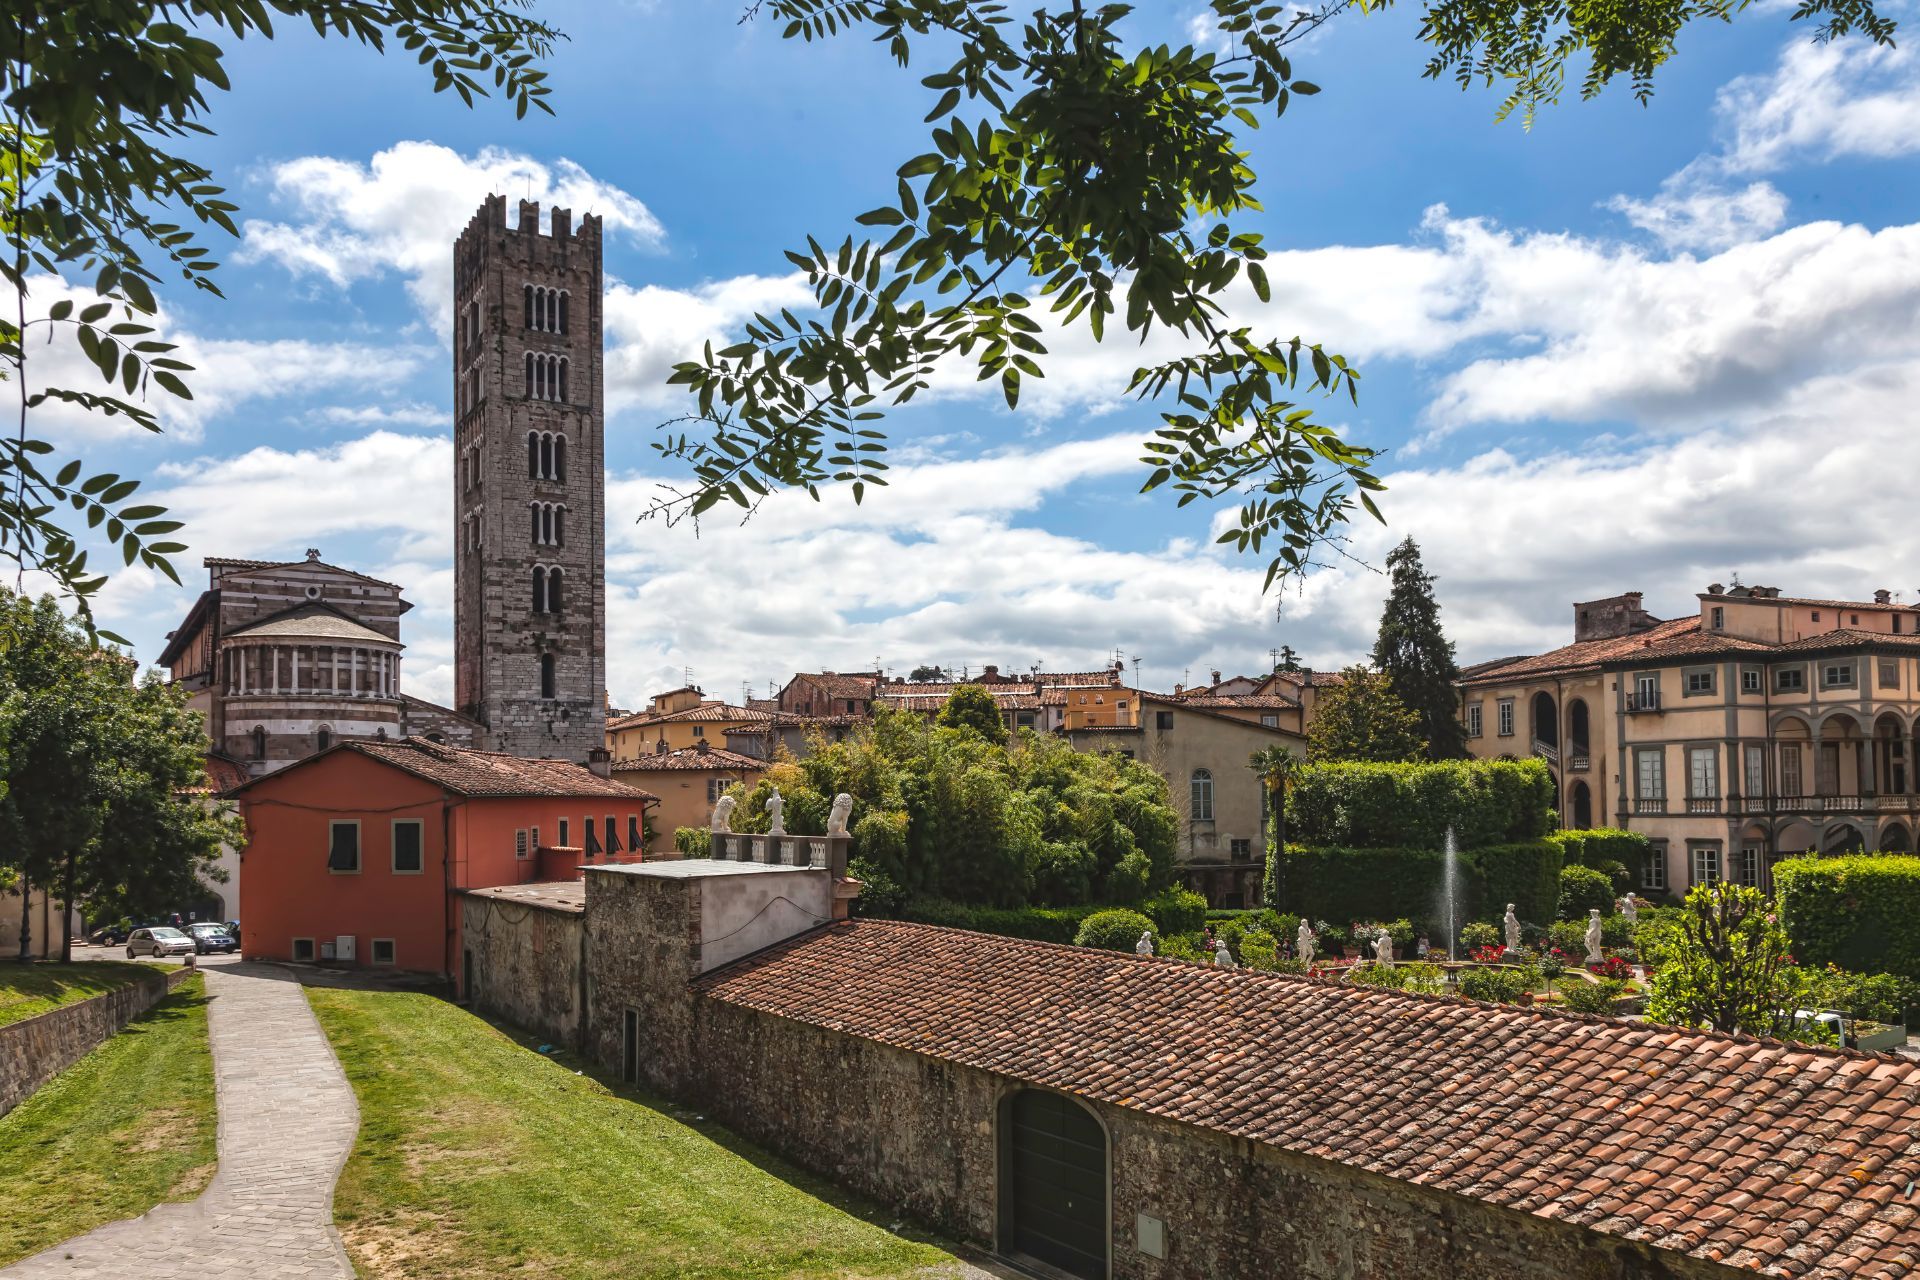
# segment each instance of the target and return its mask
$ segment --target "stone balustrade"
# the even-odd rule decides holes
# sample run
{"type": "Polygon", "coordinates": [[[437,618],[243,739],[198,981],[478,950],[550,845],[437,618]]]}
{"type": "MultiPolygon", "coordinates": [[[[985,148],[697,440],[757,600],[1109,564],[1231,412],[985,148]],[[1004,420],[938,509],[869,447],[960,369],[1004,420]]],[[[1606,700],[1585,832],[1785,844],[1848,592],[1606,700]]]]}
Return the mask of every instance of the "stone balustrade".
{"type": "Polygon", "coordinates": [[[713,832],[711,836],[711,857],[716,860],[750,862],[779,866],[810,867],[828,870],[836,881],[846,876],[849,836],[836,836],[784,834],[780,835],[713,832]]]}

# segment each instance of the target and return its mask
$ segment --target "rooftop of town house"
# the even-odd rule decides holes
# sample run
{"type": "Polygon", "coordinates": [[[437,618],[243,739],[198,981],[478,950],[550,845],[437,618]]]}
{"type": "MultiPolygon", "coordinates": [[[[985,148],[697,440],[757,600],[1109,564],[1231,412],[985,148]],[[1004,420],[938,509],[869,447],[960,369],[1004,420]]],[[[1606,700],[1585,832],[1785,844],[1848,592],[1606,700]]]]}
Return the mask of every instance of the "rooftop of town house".
{"type": "Polygon", "coordinates": [[[208,753],[205,758],[206,782],[202,785],[188,788],[184,794],[195,795],[218,795],[244,783],[249,775],[245,766],[227,756],[217,753],[208,753]]]}
{"type": "Polygon", "coordinates": [[[573,914],[583,914],[585,909],[585,886],[582,880],[536,882],[459,890],[466,895],[573,914]]]}
{"type": "Polygon", "coordinates": [[[816,685],[827,697],[845,699],[862,699],[870,697],[884,677],[878,672],[837,673],[833,672],[801,672],[795,674],[789,682],[804,680],[816,685]]]}
{"type": "Polygon", "coordinates": [[[753,718],[750,722],[736,726],[729,726],[724,732],[728,734],[761,734],[770,728],[818,726],[823,727],[842,727],[871,722],[872,716],[859,713],[846,713],[830,715],[816,715],[801,713],[775,712],[765,716],[753,718]]]}
{"type": "Polygon", "coordinates": [[[658,798],[638,788],[597,775],[585,766],[562,760],[528,758],[450,746],[416,736],[403,739],[346,740],[273,773],[240,784],[228,794],[242,793],[264,784],[275,783],[342,752],[355,753],[432,782],[453,794],[481,798],[537,797],[601,797],[653,801],[658,798]]]}
{"type": "Polygon", "coordinates": [[[1176,699],[1184,706],[1207,708],[1264,710],[1297,709],[1300,705],[1299,699],[1279,694],[1213,694],[1204,692],[1199,694],[1187,693],[1176,699]]]}
{"type": "Polygon", "coordinates": [[[1514,658],[1497,665],[1482,664],[1462,673],[1463,683],[1484,684],[1554,674],[1598,671],[1606,663],[1613,660],[1654,655],[1651,651],[1683,636],[1700,631],[1700,620],[1696,615],[1683,618],[1656,622],[1651,628],[1620,635],[1581,641],[1539,654],[1514,658]]]}
{"type": "Polygon", "coordinates": [[[606,724],[609,731],[679,723],[707,723],[733,721],[756,722],[769,718],[770,713],[757,709],[715,701],[671,712],[642,711],[622,717],[606,724]]]}
{"type": "Polygon", "coordinates": [[[633,758],[613,761],[614,772],[661,772],[740,769],[764,770],[768,764],[767,760],[717,747],[698,746],[663,752],[647,752],[633,758]]]}
{"type": "Polygon", "coordinates": [[[898,922],[860,920],[815,930],[704,975],[695,986],[709,998],[1156,1116],[1772,1276],[1909,1275],[1920,1263],[1920,1205],[1909,1190],[1920,1172],[1920,1064],[1897,1058],[1391,991],[1269,973],[1224,969],[898,922]]]}

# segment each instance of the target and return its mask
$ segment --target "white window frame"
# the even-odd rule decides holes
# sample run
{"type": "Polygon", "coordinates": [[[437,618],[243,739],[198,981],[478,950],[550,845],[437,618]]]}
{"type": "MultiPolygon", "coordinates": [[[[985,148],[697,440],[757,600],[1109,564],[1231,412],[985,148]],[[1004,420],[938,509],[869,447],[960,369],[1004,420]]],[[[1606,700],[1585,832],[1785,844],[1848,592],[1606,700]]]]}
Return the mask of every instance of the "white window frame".
{"type": "Polygon", "coordinates": [[[1697,844],[1689,843],[1688,850],[1690,885],[1697,885],[1719,883],[1724,880],[1723,869],[1721,865],[1721,851],[1717,846],[1703,843],[1697,844]],[[1702,874],[1703,870],[1709,873],[1704,879],[1702,874]]]}
{"type": "Polygon", "coordinates": [[[1667,884],[1666,864],[1667,848],[1665,841],[1653,843],[1642,870],[1642,887],[1651,890],[1665,891],[1667,884]]]}
{"type": "Polygon", "coordinates": [[[527,829],[517,829],[515,833],[515,860],[525,860],[529,855],[529,833],[527,829]]]}
{"type": "Polygon", "coordinates": [[[360,875],[364,866],[364,843],[360,819],[331,819],[328,824],[328,838],[326,848],[329,875],[360,875]],[[341,870],[333,866],[334,830],[343,826],[350,826],[354,831],[354,842],[355,864],[351,870],[341,870]]]}
{"type": "Polygon", "coordinates": [[[1758,694],[1764,692],[1764,678],[1761,668],[1746,666],[1741,668],[1740,675],[1740,689],[1743,694],[1750,693],[1758,694]]]}
{"type": "Polygon", "coordinates": [[[369,944],[369,963],[376,966],[389,967],[397,966],[397,946],[394,938],[372,938],[369,944]],[[380,959],[380,949],[384,943],[389,953],[385,960],[380,959]]]}
{"type": "Polygon", "coordinates": [[[1515,729],[1515,700],[1511,698],[1497,700],[1497,728],[1498,736],[1505,737],[1513,736],[1515,729]]]}
{"type": "Polygon", "coordinates": [[[1765,853],[1764,845],[1749,841],[1743,841],[1739,849],[1738,874],[1737,883],[1746,887],[1759,888],[1761,884],[1765,853]]]}
{"type": "Polygon", "coordinates": [[[425,874],[425,825],[422,819],[391,819],[390,840],[390,874],[410,876],[425,874]],[[398,829],[403,825],[415,826],[419,832],[417,851],[420,865],[412,871],[400,869],[397,864],[398,840],[398,829]]]}
{"type": "Polygon", "coordinates": [[[1856,664],[1851,661],[1822,664],[1821,673],[1821,685],[1822,689],[1850,688],[1855,687],[1856,664]],[[1834,679],[1835,673],[1843,673],[1843,678],[1834,679]]]}
{"type": "Polygon", "coordinates": [[[1779,762],[1779,794],[1784,797],[1800,797],[1805,795],[1805,785],[1803,753],[1799,741],[1780,743],[1779,762]]]}
{"type": "Polygon", "coordinates": [[[1743,749],[1743,783],[1746,795],[1750,798],[1761,797],[1767,794],[1766,767],[1766,754],[1764,746],[1756,744],[1746,744],[1743,749]]]}
{"type": "Polygon", "coordinates": [[[1483,736],[1483,702],[1476,701],[1468,704],[1466,722],[1467,735],[1472,738],[1479,738],[1483,736]]]}
{"type": "Polygon", "coordinates": [[[1635,773],[1635,799],[1664,801],[1666,797],[1665,782],[1665,748],[1636,748],[1634,761],[1635,773]],[[1655,767],[1652,772],[1652,779],[1655,785],[1650,791],[1646,784],[1649,776],[1646,761],[1654,761],[1655,767]]]}
{"type": "Polygon", "coordinates": [[[1215,799],[1214,780],[1210,770],[1202,768],[1192,770],[1189,777],[1190,819],[1195,822],[1214,822],[1215,799]]]}
{"type": "Polygon", "coordinates": [[[1718,799],[1720,795],[1718,783],[1718,747],[1687,747],[1689,798],[1708,799],[1718,799]]]}

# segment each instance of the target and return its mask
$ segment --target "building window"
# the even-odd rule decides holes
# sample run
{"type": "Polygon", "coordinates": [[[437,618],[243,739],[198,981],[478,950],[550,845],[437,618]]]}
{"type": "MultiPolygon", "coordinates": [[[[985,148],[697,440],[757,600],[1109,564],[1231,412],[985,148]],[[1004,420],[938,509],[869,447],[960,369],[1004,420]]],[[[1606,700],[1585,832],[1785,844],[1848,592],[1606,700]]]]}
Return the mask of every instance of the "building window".
{"type": "Polygon", "coordinates": [[[1213,782],[1210,772],[1205,769],[1198,769],[1192,772],[1190,782],[1191,820],[1199,822],[1211,822],[1213,818],[1213,782]]]}
{"type": "Polygon", "coordinates": [[[1689,794],[1690,798],[1709,799],[1718,798],[1717,768],[1717,747],[1695,747],[1689,749],[1689,794]]]}
{"type": "Polygon", "coordinates": [[[722,778],[710,778],[707,783],[707,802],[709,806],[717,804],[730,785],[730,781],[722,778]]]}
{"type": "Polygon", "coordinates": [[[547,570],[541,566],[535,566],[532,571],[531,580],[531,612],[538,614],[546,613],[548,601],[547,588],[547,570]]]}
{"type": "Polygon", "coordinates": [[[602,852],[596,832],[594,819],[589,815],[583,821],[583,839],[584,857],[589,859],[602,852]]]}
{"type": "Polygon", "coordinates": [[[610,856],[622,852],[617,833],[616,820],[613,815],[605,815],[604,820],[604,837],[603,841],[606,854],[610,856]]]}
{"type": "Polygon", "coordinates": [[[1744,789],[1747,797],[1763,797],[1766,792],[1765,767],[1765,749],[1757,745],[1749,745],[1744,748],[1744,789]]]}
{"type": "Polygon", "coordinates": [[[555,686],[556,682],[554,655],[547,653],[540,656],[540,683],[541,697],[547,701],[556,698],[555,686]]]}
{"type": "Polygon", "coordinates": [[[1883,689],[1897,689],[1899,685],[1899,660],[1882,658],[1877,662],[1877,682],[1879,687],[1883,689]]]}
{"type": "Polygon", "coordinates": [[[557,616],[563,612],[563,588],[564,570],[556,566],[549,571],[547,577],[547,612],[557,616]]]}
{"type": "Polygon", "coordinates": [[[1798,743],[1785,743],[1779,747],[1779,794],[1786,797],[1797,797],[1802,795],[1802,753],[1798,743]]]}
{"type": "Polygon", "coordinates": [[[257,760],[265,760],[267,756],[267,735],[264,727],[257,726],[251,731],[252,749],[252,759],[257,760]]]}
{"type": "Polygon", "coordinates": [[[1245,861],[1251,859],[1251,840],[1244,838],[1232,838],[1230,842],[1230,853],[1232,858],[1237,861],[1245,861]]]}
{"type": "Polygon", "coordinates": [[[420,874],[423,870],[423,823],[418,820],[395,820],[392,825],[392,871],[396,874],[420,874]]]}
{"type": "Polygon", "coordinates": [[[371,955],[373,965],[392,966],[396,964],[396,954],[395,941],[391,939],[376,938],[371,941],[371,955]]]}
{"type": "Polygon", "coordinates": [[[1839,794],[1840,750],[1838,744],[1826,743],[1819,746],[1816,758],[1816,794],[1822,796],[1834,796],[1839,794]]]}
{"type": "Polygon", "coordinates": [[[315,942],[313,938],[293,938],[291,948],[291,958],[297,962],[312,962],[315,958],[315,942]]]}
{"type": "Polygon", "coordinates": [[[540,828],[536,826],[531,829],[530,839],[532,848],[537,850],[541,847],[540,828]]]}
{"type": "Polygon", "coordinates": [[[571,847],[569,843],[569,823],[567,818],[561,818],[558,822],[558,847],[564,848],[571,847]]]}
{"type": "Polygon", "coordinates": [[[1635,676],[1634,705],[1643,710],[1658,708],[1659,703],[1659,678],[1657,673],[1642,673],[1635,676]]]}
{"type": "Polygon", "coordinates": [[[1690,858],[1692,870],[1692,883],[1696,885],[1707,885],[1715,883],[1721,879],[1720,854],[1717,846],[1702,844],[1690,846],[1690,858]]]}
{"type": "Polygon", "coordinates": [[[1759,668],[1745,667],[1741,669],[1741,692],[1746,693],[1762,693],[1762,676],[1759,668]]]}
{"type": "Polygon", "coordinates": [[[1759,888],[1761,884],[1761,870],[1764,860],[1763,846],[1753,843],[1746,843],[1741,847],[1737,869],[1739,884],[1752,888],[1759,888]]]}
{"type": "Polygon", "coordinates": [[[1278,717],[1277,713],[1262,713],[1260,720],[1263,727],[1278,728],[1278,717]]]}
{"type": "Polygon", "coordinates": [[[1483,705],[1479,702],[1475,702],[1468,705],[1466,715],[1466,727],[1467,737],[1476,738],[1483,736],[1483,705]]]}
{"type": "Polygon", "coordinates": [[[1796,666],[1776,669],[1775,676],[1775,689],[1780,692],[1796,692],[1805,690],[1805,674],[1804,669],[1796,666]]]}
{"type": "Polygon", "coordinates": [[[1510,699],[1500,699],[1497,705],[1497,718],[1498,734],[1503,737],[1512,736],[1514,732],[1514,701],[1510,699]]]}
{"type": "Polygon", "coordinates": [[[1822,670],[1822,688],[1851,687],[1854,683],[1854,665],[1850,662],[1824,664],[1822,670]]]}
{"type": "Polygon", "coordinates": [[[1643,867],[1642,885],[1645,889],[1665,891],[1666,886],[1666,848],[1664,842],[1654,841],[1643,867]]]}
{"type": "Polygon", "coordinates": [[[1724,608],[1716,606],[1711,609],[1711,628],[1715,630],[1719,630],[1724,628],[1724,608]]]}
{"type": "Polygon", "coordinates": [[[529,832],[525,829],[520,829],[515,832],[515,859],[524,859],[528,857],[529,851],[529,832]]]}
{"type": "Polygon", "coordinates": [[[1688,696],[1693,696],[1713,693],[1715,688],[1714,672],[1712,668],[1688,670],[1685,674],[1685,691],[1688,696]]]}
{"type": "Polygon", "coordinates": [[[1811,612],[1811,620],[1818,623],[1821,619],[1821,613],[1818,609],[1811,612]]]}
{"type": "Polygon", "coordinates": [[[1174,712],[1162,710],[1156,712],[1155,721],[1156,730],[1163,731],[1169,731],[1173,729],[1174,723],[1174,712]]]}
{"type": "Polygon", "coordinates": [[[693,725],[693,736],[697,739],[704,740],[705,736],[704,730],[704,726],[698,725],[693,725]]]}
{"type": "Polygon", "coordinates": [[[328,868],[331,873],[356,874],[360,869],[360,823],[356,820],[335,820],[330,822],[328,868]]]}
{"type": "Polygon", "coordinates": [[[636,853],[641,851],[644,841],[642,823],[639,815],[630,814],[628,820],[628,846],[629,850],[636,853]]]}
{"type": "Polygon", "coordinates": [[[1664,801],[1664,754],[1661,748],[1643,748],[1636,751],[1637,784],[1637,797],[1644,801],[1664,801]]]}
{"type": "Polygon", "coordinates": [[[324,725],[317,728],[315,741],[316,745],[316,752],[325,752],[332,744],[332,733],[329,727],[324,725]]]}

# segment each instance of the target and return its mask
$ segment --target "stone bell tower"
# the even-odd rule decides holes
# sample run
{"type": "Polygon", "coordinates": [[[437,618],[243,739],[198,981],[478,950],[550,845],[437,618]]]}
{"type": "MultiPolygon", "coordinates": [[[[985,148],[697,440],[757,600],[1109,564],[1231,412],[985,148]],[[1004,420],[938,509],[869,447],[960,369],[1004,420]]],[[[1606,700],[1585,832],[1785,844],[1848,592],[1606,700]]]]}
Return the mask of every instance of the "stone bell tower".
{"type": "Polygon", "coordinates": [[[524,756],[585,760],[604,743],[605,702],[602,231],[600,218],[587,214],[576,230],[569,210],[553,209],[544,235],[537,202],[520,201],[516,225],[508,227],[505,197],[489,196],[461,234],[454,249],[455,585],[456,706],[487,726],[489,748],[524,756]]]}

